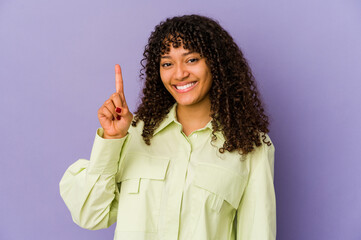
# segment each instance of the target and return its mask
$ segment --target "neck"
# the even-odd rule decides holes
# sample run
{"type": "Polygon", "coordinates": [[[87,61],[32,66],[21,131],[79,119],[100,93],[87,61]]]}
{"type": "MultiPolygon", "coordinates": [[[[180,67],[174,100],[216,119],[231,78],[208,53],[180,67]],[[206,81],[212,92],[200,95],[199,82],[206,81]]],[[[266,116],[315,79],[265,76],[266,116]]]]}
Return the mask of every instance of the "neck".
{"type": "Polygon", "coordinates": [[[183,126],[185,128],[189,129],[190,132],[199,129],[203,127],[211,120],[211,115],[210,117],[211,109],[210,111],[211,105],[209,99],[208,101],[204,101],[202,104],[198,104],[186,106],[177,104],[177,110],[176,108],[177,119],[183,126]]]}

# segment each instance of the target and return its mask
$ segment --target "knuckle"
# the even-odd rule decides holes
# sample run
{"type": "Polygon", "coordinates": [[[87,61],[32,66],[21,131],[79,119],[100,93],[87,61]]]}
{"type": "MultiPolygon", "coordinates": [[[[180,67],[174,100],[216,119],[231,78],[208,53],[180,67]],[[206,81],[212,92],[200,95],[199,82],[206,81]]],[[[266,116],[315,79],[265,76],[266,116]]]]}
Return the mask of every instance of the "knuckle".
{"type": "Polygon", "coordinates": [[[103,112],[104,108],[104,105],[103,105],[98,109],[98,113],[101,112],[103,112]]]}

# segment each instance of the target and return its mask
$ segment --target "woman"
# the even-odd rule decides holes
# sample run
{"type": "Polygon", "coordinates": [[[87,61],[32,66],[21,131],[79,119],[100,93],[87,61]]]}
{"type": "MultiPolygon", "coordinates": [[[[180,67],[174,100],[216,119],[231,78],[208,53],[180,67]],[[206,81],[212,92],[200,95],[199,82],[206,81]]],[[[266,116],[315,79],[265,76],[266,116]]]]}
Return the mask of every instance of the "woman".
{"type": "Polygon", "coordinates": [[[145,78],[142,101],[134,117],[128,108],[124,94],[120,66],[116,64],[116,92],[98,109],[98,116],[101,126],[97,131],[90,160],[80,159],[68,168],[60,183],[60,193],[71,212],[73,219],[79,226],[90,229],[106,228],[117,222],[114,239],[180,239],[185,240],[276,239],[276,209],[273,181],[274,147],[268,135],[268,118],[265,114],[251,71],[241,51],[227,32],[213,19],[196,15],[186,15],[169,19],[156,26],[145,49],[141,77],[145,78]]]}

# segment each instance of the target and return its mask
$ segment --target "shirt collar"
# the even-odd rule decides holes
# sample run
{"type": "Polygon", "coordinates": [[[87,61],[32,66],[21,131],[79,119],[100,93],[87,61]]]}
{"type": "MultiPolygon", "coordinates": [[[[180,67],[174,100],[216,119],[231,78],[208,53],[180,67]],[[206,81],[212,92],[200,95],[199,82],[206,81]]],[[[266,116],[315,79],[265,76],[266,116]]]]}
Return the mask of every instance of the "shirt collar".
{"type": "MultiPolygon", "coordinates": [[[[159,132],[165,128],[173,122],[178,124],[181,125],[177,120],[176,114],[176,110],[177,104],[176,102],[171,108],[169,112],[165,118],[160,124],[158,128],[154,131],[154,135],[155,135],[159,132]]],[[[211,120],[207,124],[203,129],[209,128],[211,131],[213,130],[211,120]]]]}
{"type": "Polygon", "coordinates": [[[176,104],[177,106],[176,102],[171,108],[169,112],[160,124],[158,128],[154,131],[154,135],[155,135],[166,127],[173,122],[179,122],[176,119],[176,104]]]}

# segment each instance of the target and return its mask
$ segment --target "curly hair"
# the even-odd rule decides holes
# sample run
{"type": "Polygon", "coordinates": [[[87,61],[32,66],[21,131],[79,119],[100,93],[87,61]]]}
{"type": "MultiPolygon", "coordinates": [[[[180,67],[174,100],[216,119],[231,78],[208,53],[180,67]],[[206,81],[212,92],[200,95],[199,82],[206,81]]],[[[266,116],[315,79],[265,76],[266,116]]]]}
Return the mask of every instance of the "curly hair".
{"type": "Polygon", "coordinates": [[[223,135],[225,140],[223,146],[219,148],[219,152],[236,150],[242,155],[253,151],[254,146],[261,146],[260,133],[262,133],[263,142],[271,146],[271,141],[265,141],[268,130],[269,121],[261,102],[255,81],[249,66],[240,49],[226,30],[221,27],[218,22],[208,17],[196,15],[186,15],[169,18],[157,25],[151,34],[146,45],[141,62],[142,68],[140,72],[140,78],[145,81],[140,104],[136,112],[132,125],[136,126],[140,119],[144,122],[142,136],[145,143],[149,145],[154,132],[176,101],[163,85],[160,76],[160,57],[170,51],[170,46],[177,48],[181,46],[185,49],[196,52],[206,58],[206,62],[211,71],[212,77],[212,84],[209,94],[211,105],[212,142],[217,139],[215,132],[220,131],[223,135]]]}

